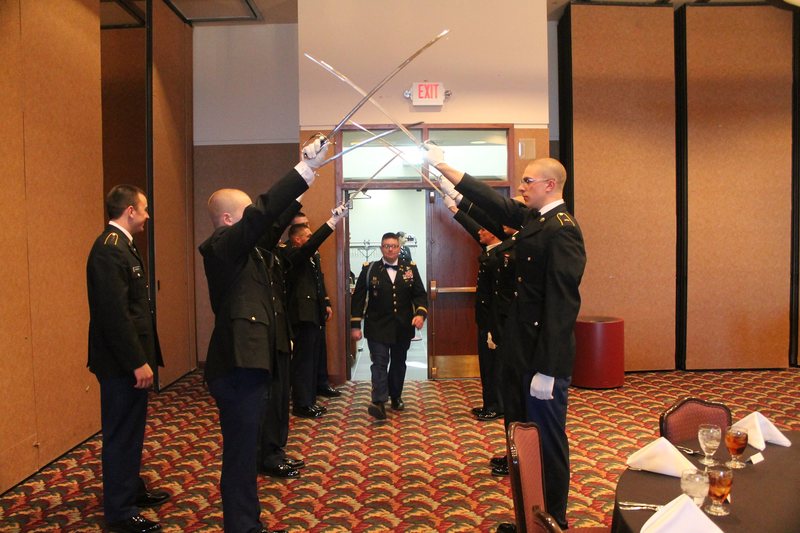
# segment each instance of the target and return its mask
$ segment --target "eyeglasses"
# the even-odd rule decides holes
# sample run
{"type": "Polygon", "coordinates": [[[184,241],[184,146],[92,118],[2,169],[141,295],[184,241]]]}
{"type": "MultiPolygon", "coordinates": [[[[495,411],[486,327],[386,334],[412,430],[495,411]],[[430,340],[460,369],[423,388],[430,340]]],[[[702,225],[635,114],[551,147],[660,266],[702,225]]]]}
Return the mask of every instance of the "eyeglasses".
{"type": "Polygon", "coordinates": [[[522,177],[522,182],[527,185],[531,185],[538,182],[544,182],[551,181],[551,179],[536,179],[528,177],[522,177]]]}
{"type": "Polygon", "coordinates": [[[388,250],[391,250],[399,248],[399,245],[395,244],[383,244],[381,247],[388,250]]]}

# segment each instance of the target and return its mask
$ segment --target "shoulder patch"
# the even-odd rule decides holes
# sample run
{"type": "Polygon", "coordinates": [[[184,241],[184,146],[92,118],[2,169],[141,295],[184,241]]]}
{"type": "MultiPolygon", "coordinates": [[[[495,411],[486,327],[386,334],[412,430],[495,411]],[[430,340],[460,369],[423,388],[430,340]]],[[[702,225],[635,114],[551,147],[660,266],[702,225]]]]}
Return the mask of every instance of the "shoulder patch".
{"type": "Polygon", "coordinates": [[[560,212],[557,214],[557,218],[562,226],[566,224],[568,224],[572,226],[575,226],[575,224],[570,217],[566,212],[560,212]]]}
{"type": "Polygon", "coordinates": [[[116,233],[112,232],[107,235],[104,241],[104,245],[106,245],[117,246],[119,237],[120,236],[116,233]]]}

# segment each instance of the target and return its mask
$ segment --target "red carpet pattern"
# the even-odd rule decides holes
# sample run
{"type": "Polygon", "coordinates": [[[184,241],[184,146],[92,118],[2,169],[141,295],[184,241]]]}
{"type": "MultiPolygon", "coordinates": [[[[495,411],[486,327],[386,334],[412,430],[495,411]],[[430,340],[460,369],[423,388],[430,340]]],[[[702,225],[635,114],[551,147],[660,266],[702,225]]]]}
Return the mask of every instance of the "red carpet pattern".
{"type": "MultiPolygon", "coordinates": [[[[325,401],[330,413],[317,420],[293,418],[287,453],[307,461],[300,478],[289,481],[259,478],[264,523],[270,527],[285,527],[295,532],[454,531],[493,531],[499,522],[514,521],[508,479],[489,476],[488,458],[504,450],[502,421],[476,422],[467,411],[481,402],[478,380],[407,382],[404,397],[407,409],[400,413],[390,412],[387,422],[373,422],[366,412],[370,383],[356,381],[342,386],[343,397],[325,401]]],[[[680,397],[692,395],[727,403],[736,420],[757,409],[784,429],[800,429],[800,369],[780,371],[747,371],[636,373],[627,375],[624,388],[609,390],[571,389],[568,426],[573,471],[568,518],[573,526],[610,525],[616,481],[628,455],[658,435],[658,414],[680,397]]],[[[152,399],[142,473],[152,487],[169,491],[175,496],[157,510],[145,510],[145,516],[160,520],[166,532],[221,531],[221,509],[218,488],[221,448],[216,409],[198,374],[194,372],[152,399]]],[[[103,528],[99,453],[101,441],[95,436],[0,497],[0,531],[99,531],[103,528]]]]}

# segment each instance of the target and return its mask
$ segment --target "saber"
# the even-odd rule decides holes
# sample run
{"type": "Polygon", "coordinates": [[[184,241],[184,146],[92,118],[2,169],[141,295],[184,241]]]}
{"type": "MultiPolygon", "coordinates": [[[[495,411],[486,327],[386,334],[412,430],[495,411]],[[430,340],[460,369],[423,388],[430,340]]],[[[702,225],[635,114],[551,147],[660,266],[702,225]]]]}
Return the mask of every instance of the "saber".
{"type": "Polygon", "coordinates": [[[419,49],[406,59],[391,72],[365,95],[340,121],[326,137],[329,138],[336,134],[351,117],[379,90],[398,73],[423,52],[449,33],[449,29],[445,29],[430,41],[419,49]]]}
{"type": "MultiPolygon", "coordinates": [[[[387,118],[403,132],[417,147],[422,147],[420,141],[404,126],[397,120],[382,106],[374,99],[368,96],[368,93],[361,88],[346,76],[324,61],[318,60],[309,54],[303,53],[307,58],[324,69],[343,82],[347,84],[357,92],[363,96],[368,98],[369,102],[379,110],[387,118]]],[[[356,123],[351,120],[351,123],[358,126],[356,123]]]]}
{"type": "Polygon", "coordinates": [[[376,178],[378,174],[384,170],[392,161],[398,157],[399,153],[395,153],[393,157],[391,158],[385,163],[367,180],[362,185],[354,194],[348,197],[348,201],[346,202],[352,206],[352,200],[365,189],[368,184],[376,178]]]}
{"type": "MultiPolygon", "coordinates": [[[[382,132],[379,134],[373,134],[374,137],[368,138],[348,147],[345,149],[322,162],[319,166],[319,168],[341,157],[351,151],[364,145],[398,131],[400,129],[395,127],[395,128],[382,132]]],[[[420,124],[422,122],[411,125],[413,127],[420,124]]]]}
{"type": "Polygon", "coordinates": [[[378,139],[378,136],[363,126],[351,120],[350,123],[354,126],[372,136],[373,140],[378,140],[394,153],[415,169],[416,172],[436,190],[442,197],[444,194],[435,183],[426,176],[417,166],[417,165],[407,159],[400,149],[390,143],[384,139],[378,139]]]}

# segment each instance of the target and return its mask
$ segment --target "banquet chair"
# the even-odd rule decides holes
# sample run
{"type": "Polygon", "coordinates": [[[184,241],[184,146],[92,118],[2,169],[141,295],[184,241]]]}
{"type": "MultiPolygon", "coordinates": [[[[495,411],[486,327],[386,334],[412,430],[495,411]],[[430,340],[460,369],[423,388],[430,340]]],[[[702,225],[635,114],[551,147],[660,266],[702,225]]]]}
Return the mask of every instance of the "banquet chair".
{"type": "Polygon", "coordinates": [[[525,513],[525,509],[531,509],[535,506],[545,508],[544,483],[542,467],[541,446],[538,426],[532,422],[513,422],[508,426],[507,437],[507,456],[509,460],[509,469],[515,513],[516,529],[518,533],[535,532],[533,513],[525,513]]]}
{"type": "Polygon", "coordinates": [[[687,397],[678,401],[661,414],[659,420],[660,435],[664,437],[672,443],[680,443],[697,437],[698,426],[703,423],[718,424],[723,430],[731,424],[732,419],[730,409],[723,404],[692,397],[687,397]]]}
{"type": "MultiPolygon", "coordinates": [[[[534,522],[534,528],[527,533],[564,533],[552,516],[535,505],[533,506],[532,511],[534,522]]],[[[570,528],[568,533],[608,533],[610,528],[602,526],[596,527],[586,527],[570,528]]]]}

